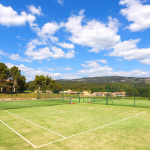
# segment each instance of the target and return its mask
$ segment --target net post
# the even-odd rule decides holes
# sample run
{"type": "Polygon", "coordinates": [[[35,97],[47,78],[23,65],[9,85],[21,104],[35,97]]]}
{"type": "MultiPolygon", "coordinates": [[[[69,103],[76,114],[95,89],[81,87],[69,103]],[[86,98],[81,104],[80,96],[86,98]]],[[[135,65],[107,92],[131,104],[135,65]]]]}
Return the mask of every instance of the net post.
{"type": "Polygon", "coordinates": [[[140,87],[139,89],[139,101],[140,99],[140,87]]]}
{"type": "Polygon", "coordinates": [[[134,85],[134,108],[135,106],[135,83],[134,85]]]}
{"type": "Polygon", "coordinates": [[[45,90],[45,100],[46,98],[46,88],[45,90]]]}
{"type": "Polygon", "coordinates": [[[79,104],[80,102],[80,96],[79,98],[79,104]]]}
{"type": "Polygon", "coordinates": [[[95,96],[94,98],[94,105],[95,103],[95,96]]]}
{"type": "Polygon", "coordinates": [[[108,105],[108,84],[107,86],[107,96],[106,101],[106,105],[108,105]]]}
{"type": "Polygon", "coordinates": [[[64,101],[64,87],[63,89],[63,103],[64,101]]]}
{"type": "Polygon", "coordinates": [[[38,100],[39,98],[39,89],[38,91],[38,100]]]}
{"type": "Polygon", "coordinates": [[[112,104],[113,106],[114,104],[113,105],[112,95],[110,93],[110,89],[109,91],[109,94],[111,98],[112,104]]]}
{"type": "Polygon", "coordinates": [[[54,88],[53,90],[53,102],[54,100],[54,88]]]}
{"type": "Polygon", "coordinates": [[[26,93],[26,101],[27,99],[27,91],[26,93]]]}
{"type": "Polygon", "coordinates": [[[84,96],[83,98],[83,104],[84,102],[84,96]]]}
{"type": "Polygon", "coordinates": [[[71,105],[72,103],[72,96],[71,98],[71,105]]]}
{"type": "Polygon", "coordinates": [[[91,101],[91,96],[90,98],[90,103],[91,101]]]}

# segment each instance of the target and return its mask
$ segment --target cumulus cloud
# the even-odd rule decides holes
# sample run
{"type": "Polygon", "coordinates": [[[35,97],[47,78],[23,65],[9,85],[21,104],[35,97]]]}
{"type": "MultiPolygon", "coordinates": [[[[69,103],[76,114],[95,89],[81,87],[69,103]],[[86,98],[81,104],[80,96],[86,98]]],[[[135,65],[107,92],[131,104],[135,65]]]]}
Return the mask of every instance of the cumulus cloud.
{"type": "Polygon", "coordinates": [[[121,42],[117,44],[115,44],[117,45],[113,47],[114,49],[110,54],[109,52],[109,56],[113,56],[122,57],[127,60],[132,60],[134,59],[139,61],[144,64],[150,64],[150,48],[145,48],[139,49],[136,44],[141,40],[139,39],[135,39],[137,40],[129,39],[131,40],[121,42]]]}
{"type": "Polygon", "coordinates": [[[91,48],[93,49],[89,50],[89,52],[93,52],[98,53],[102,50],[99,48],[91,48]]]}
{"type": "Polygon", "coordinates": [[[83,21],[85,18],[85,16],[83,14],[84,10],[81,10],[78,15],[79,16],[73,15],[68,18],[68,22],[59,24],[61,27],[65,27],[67,29],[65,30],[69,32],[73,35],[68,39],[74,43],[84,46],[88,46],[88,47],[104,49],[109,48],[113,46],[118,42],[120,41],[120,37],[121,36],[117,35],[118,29],[119,24],[117,19],[109,17],[108,18],[108,23],[105,24],[101,22],[94,19],[90,21],[85,21],[83,26],[83,21]]]}
{"type": "Polygon", "coordinates": [[[2,55],[7,56],[8,54],[4,52],[2,51],[4,50],[0,50],[0,55],[2,55]]]}
{"type": "Polygon", "coordinates": [[[19,56],[19,54],[12,54],[8,57],[11,58],[13,60],[24,61],[29,62],[33,62],[31,60],[25,59],[19,56]]]}
{"type": "Polygon", "coordinates": [[[84,67],[88,69],[85,69],[81,70],[77,73],[85,75],[87,76],[87,75],[91,77],[100,76],[107,75],[111,75],[111,73],[113,69],[112,68],[107,66],[108,65],[104,66],[100,66],[96,61],[85,61],[86,64],[80,64],[84,67]]]}
{"type": "Polygon", "coordinates": [[[43,67],[47,70],[52,71],[68,71],[74,69],[68,66],[66,67],[59,67],[51,68],[43,67]]]}
{"type": "Polygon", "coordinates": [[[28,12],[29,10],[32,14],[36,15],[40,15],[38,16],[43,15],[42,11],[40,6],[39,5],[37,9],[34,5],[29,5],[31,6],[27,6],[28,8],[28,12]]]}
{"type": "Polygon", "coordinates": [[[39,29],[38,35],[41,36],[48,34],[49,35],[53,35],[59,28],[58,24],[55,22],[49,22],[45,24],[44,25],[40,31],[39,29]]]}
{"type": "Polygon", "coordinates": [[[86,68],[86,69],[81,70],[77,73],[79,74],[82,75],[90,76],[88,77],[103,76],[111,76],[115,75],[120,76],[134,76],[132,77],[139,76],[148,76],[150,72],[148,71],[146,72],[140,69],[139,70],[123,71],[118,71],[116,72],[112,69],[114,68],[109,67],[106,65],[107,66],[102,66],[95,61],[85,61],[86,64],[81,64],[82,66],[86,68]]]}
{"type": "Polygon", "coordinates": [[[137,31],[145,30],[146,29],[150,27],[150,5],[145,5],[141,4],[145,1],[139,0],[122,0],[119,3],[120,5],[124,5],[128,8],[121,9],[120,13],[124,16],[125,16],[127,20],[133,22],[133,24],[132,22],[129,26],[125,27],[127,28],[134,32],[137,31]]]}
{"type": "Polygon", "coordinates": [[[20,15],[9,6],[8,7],[4,6],[1,3],[0,6],[0,23],[1,25],[10,26],[16,26],[25,25],[26,22],[29,22],[30,25],[33,25],[34,20],[35,22],[36,17],[34,15],[30,14],[28,14],[24,11],[21,12],[20,15]]]}
{"type": "Polygon", "coordinates": [[[55,46],[51,47],[51,50],[49,47],[45,47],[38,49],[35,47],[38,45],[43,45],[43,43],[36,39],[33,40],[31,40],[27,45],[27,51],[24,53],[27,55],[32,59],[35,60],[41,60],[46,59],[50,57],[57,59],[58,58],[69,58],[67,59],[74,57],[75,55],[75,51],[73,50],[69,50],[66,54],[61,48],[53,47],[55,46]]]}
{"type": "Polygon", "coordinates": [[[73,44],[65,43],[66,42],[62,43],[60,42],[56,44],[62,47],[62,48],[73,49],[74,49],[74,45],[73,44]]]}
{"type": "MultiPolygon", "coordinates": [[[[32,68],[28,68],[28,67],[22,64],[18,65],[14,65],[17,66],[27,78],[28,79],[33,80],[36,74],[37,75],[46,75],[44,76],[48,75],[55,79],[60,78],[62,77],[61,73],[53,73],[46,71],[40,70],[36,70],[32,68]]],[[[10,68],[14,66],[13,64],[9,63],[6,63],[6,65],[10,68]]]]}

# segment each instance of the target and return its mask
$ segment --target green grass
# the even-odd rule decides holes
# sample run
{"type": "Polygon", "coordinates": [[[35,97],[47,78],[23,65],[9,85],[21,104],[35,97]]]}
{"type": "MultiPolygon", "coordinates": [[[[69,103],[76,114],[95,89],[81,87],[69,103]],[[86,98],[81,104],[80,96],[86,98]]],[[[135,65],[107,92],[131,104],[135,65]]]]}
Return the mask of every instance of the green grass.
{"type": "MultiPolygon", "coordinates": [[[[139,150],[146,150],[150,149],[150,109],[144,108],[124,107],[108,105],[90,104],[86,103],[90,99],[84,99],[84,102],[78,103],[78,99],[74,99],[72,100],[77,103],[73,105],[68,104],[64,105],[55,105],[39,107],[30,107],[26,108],[14,109],[0,110],[0,146],[0,150],[19,150],[26,149],[30,150],[35,149],[34,147],[19,136],[4,124],[1,121],[2,121],[37,147],[39,147],[38,149],[46,150],[53,149],[63,150],[94,149],[104,149],[108,150],[113,149],[118,150],[122,149],[124,150],[128,149],[139,150]],[[68,137],[65,139],[60,136],[68,137]],[[44,145],[48,143],[52,144],[44,145]]],[[[0,104],[2,107],[2,101],[0,104]]]]}

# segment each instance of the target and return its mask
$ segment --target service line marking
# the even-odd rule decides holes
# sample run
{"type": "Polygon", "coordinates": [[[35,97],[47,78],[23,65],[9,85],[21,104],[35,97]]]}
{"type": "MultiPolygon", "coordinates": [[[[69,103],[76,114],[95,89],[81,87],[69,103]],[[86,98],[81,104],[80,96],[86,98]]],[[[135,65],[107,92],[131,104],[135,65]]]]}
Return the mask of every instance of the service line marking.
{"type": "Polygon", "coordinates": [[[145,113],[138,114],[134,116],[129,117],[118,121],[107,124],[96,128],[85,131],[74,135],[68,136],[70,137],[65,137],[61,135],[50,130],[36,124],[30,121],[16,115],[5,110],[2,111],[6,111],[6,112],[18,117],[29,122],[33,124],[49,131],[58,135],[62,136],[64,138],[59,140],[58,140],[48,143],[45,144],[40,146],[36,146],[29,141],[13,129],[1,120],[0,121],[9,128],[22,138],[31,145],[35,148],[40,148],[54,143],[67,139],[80,135],[88,132],[102,128],[116,123],[121,122],[125,120],[126,120],[136,117],[140,115],[145,114],[145,113]]]}
{"type": "Polygon", "coordinates": [[[1,122],[14,132],[27,142],[35,148],[39,148],[37,147],[25,138],[16,131],[13,129],[11,127],[1,120],[0,121],[1,122]]]}
{"type": "Polygon", "coordinates": [[[35,148],[39,148],[55,143],[66,139],[70,139],[69,138],[77,136],[88,132],[102,128],[116,123],[121,122],[125,120],[127,120],[138,116],[144,114],[143,112],[142,114],[138,114],[134,116],[129,117],[118,121],[107,124],[96,128],[85,131],[74,135],[68,136],[70,137],[65,137],[65,138],[52,142],[45,144],[37,147],[35,148]]]}
{"type": "Polygon", "coordinates": [[[10,111],[2,110],[4,111],[11,114],[12,115],[13,115],[24,120],[37,126],[46,130],[55,134],[64,138],[66,138],[66,137],[55,132],[46,128],[32,122],[19,116],[9,112],[10,111]]]}

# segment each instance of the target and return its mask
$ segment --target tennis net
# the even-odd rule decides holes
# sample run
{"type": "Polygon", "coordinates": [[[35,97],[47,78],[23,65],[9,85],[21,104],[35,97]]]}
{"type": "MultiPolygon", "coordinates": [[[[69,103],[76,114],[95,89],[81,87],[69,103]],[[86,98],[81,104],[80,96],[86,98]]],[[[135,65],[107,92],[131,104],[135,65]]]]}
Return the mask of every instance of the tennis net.
{"type": "Polygon", "coordinates": [[[0,102],[0,109],[4,110],[7,109],[17,109],[21,108],[36,107],[50,106],[57,105],[70,104],[71,102],[71,98],[66,98],[62,99],[57,99],[41,100],[30,100],[14,101],[4,101],[0,102]]]}

